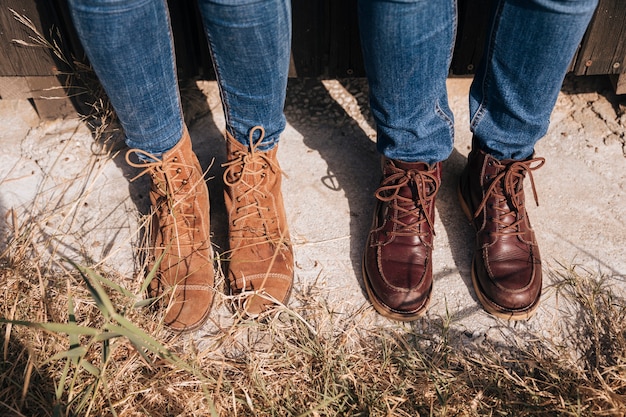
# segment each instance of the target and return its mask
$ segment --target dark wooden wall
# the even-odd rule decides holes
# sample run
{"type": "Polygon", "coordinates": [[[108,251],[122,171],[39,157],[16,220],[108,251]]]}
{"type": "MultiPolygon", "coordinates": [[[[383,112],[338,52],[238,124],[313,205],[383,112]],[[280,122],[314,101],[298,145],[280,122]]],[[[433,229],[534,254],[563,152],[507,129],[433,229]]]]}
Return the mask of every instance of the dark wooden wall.
{"type": "MultiPolygon", "coordinates": [[[[58,95],[61,87],[71,84],[72,68],[48,49],[22,46],[15,39],[28,41],[33,32],[15,19],[12,9],[18,14],[29,18],[36,29],[49,40],[56,42],[63,55],[71,59],[83,60],[82,49],[73,29],[67,10],[66,0],[0,0],[0,98],[32,98],[42,113],[59,114],[72,110],[68,100],[48,100],[49,96],[58,95]]],[[[356,11],[356,0],[293,0],[293,36],[291,77],[363,77],[364,73],[359,41],[356,11]]],[[[600,0],[600,4],[571,67],[572,72],[579,75],[614,74],[626,79],[626,0],[600,0]]],[[[171,0],[169,4],[176,48],[180,78],[213,78],[211,63],[195,0],[171,0]]],[[[457,37],[450,75],[464,75],[473,73],[482,54],[486,26],[491,0],[459,0],[459,17],[457,37]]]]}
{"type": "MultiPolygon", "coordinates": [[[[356,8],[357,0],[292,0],[293,12],[292,76],[303,77],[361,77],[365,75],[361,55],[356,8]]],[[[570,69],[577,75],[626,74],[626,0],[600,0],[598,8],[570,69]]],[[[458,0],[459,16],[456,44],[450,70],[451,75],[470,75],[474,73],[482,54],[485,37],[485,29],[488,22],[492,0],[458,0]]],[[[194,2],[181,2],[171,1],[170,8],[175,35],[178,35],[177,50],[194,51],[194,53],[177,54],[181,76],[210,76],[211,65],[203,38],[201,22],[194,2]]]]}
{"type": "Polygon", "coordinates": [[[64,29],[66,20],[59,14],[56,5],[49,1],[31,0],[0,0],[0,98],[31,98],[42,115],[68,114],[74,112],[74,106],[67,96],[66,86],[69,82],[69,76],[73,67],[58,56],[71,57],[72,51],[67,43],[64,29]],[[53,53],[51,49],[40,43],[49,42],[58,46],[58,54],[53,53]],[[37,46],[26,46],[19,43],[21,41],[37,46]],[[17,18],[29,19],[21,22],[17,18]],[[32,30],[26,26],[32,26],[32,30]]]}
{"type": "Polygon", "coordinates": [[[580,50],[573,65],[573,70],[576,75],[626,74],[626,0],[600,0],[599,5],[582,42],[580,50]]]}

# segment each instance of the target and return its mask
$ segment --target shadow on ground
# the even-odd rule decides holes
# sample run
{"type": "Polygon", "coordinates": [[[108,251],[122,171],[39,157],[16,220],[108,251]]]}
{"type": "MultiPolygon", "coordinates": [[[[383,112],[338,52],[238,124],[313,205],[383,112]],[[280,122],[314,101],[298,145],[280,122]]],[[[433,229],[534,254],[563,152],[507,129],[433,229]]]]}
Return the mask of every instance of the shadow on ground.
{"type": "MultiPolygon", "coordinates": [[[[286,104],[286,114],[288,121],[303,137],[304,145],[318,153],[328,166],[326,174],[314,179],[333,191],[344,193],[348,203],[350,216],[350,233],[349,254],[355,274],[365,297],[361,271],[362,254],[371,223],[375,200],[373,196],[380,180],[380,157],[375,144],[354,118],[331,96],[320,79],[290,79],[286,104]],[[333,132],[331,137],[320,132],[333,132]]],[[[449,243],[456,269],[439,271],[434,276],[435,283],[449,275],[460,273],[465,284],[471,289],[470,267],[474,238],[473,233],[459,206],[456,193],[456,184],[467,159],[455,149],[443,166],[443,179],[436,207],[449,243]]],[[[339,80],[347,92],[357,100],[359,110],[372,128],[374,124],[369,112],[367,83],[365,79],[339,80]]],[[[305,213],[315,217],[315,213],[305,213]]]]}

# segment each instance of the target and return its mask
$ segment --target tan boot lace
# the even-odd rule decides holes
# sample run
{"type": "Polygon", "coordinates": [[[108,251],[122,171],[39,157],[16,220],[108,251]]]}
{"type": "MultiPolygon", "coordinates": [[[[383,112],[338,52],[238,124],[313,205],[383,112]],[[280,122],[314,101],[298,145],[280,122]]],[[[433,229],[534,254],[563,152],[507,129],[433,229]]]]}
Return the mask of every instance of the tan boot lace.
{"type": "Polygon", "coordinates": [[[394,172],[385,178],[375,193],[376,198],[384,202],[391,202],[391,209],[396,211],[402,215],[390,217],[390,220],[397,225],[390,234],[398,236],[423,236],[429,233],[420,227],[425,221],[430,228],[430,233],[434,234],[434,227],[433,222],[429,216],[425,212],[424,208],[429,206],[433,202],[438,190],[437,180],[432,171],[423,171],[412,169],[406,171],[394,166],[388,166],[394,172]],[[404,187],[410,187],[415,190],[416,198],[410,198],[400,195],[400,190],[404,187]],[[405,216],[409,216],[413,218],[418,218],[416,222],[406,223],[401,221],[405,216]]]}
{"type": "MultiPolygon", "coordinates": [[[[152,179],[152,189],[159,197],[154,208],[159,214],[159,227],[165,236],[170,232],[172,236],[177,236],[176,245],[180,247],[188,247],[198,243],[194,241],[193,235],[200,231],[196,226],[196,217],[193,205],[193,193],[197,192],[199,183],[188,185],[188,178],[183,178],[181,174],[185,171],[185,165],[175,157],[168,161],[164,161],[149,153],[139,149],[131,149],[126,154],[126,161],[130,166],[143,170],[131,180],[131,182],[146,174],[150,175],[152,179]],[[133,162],[129,157],[133,153],[147,157],[150,161],[138,163],[133,162]]],[[[200,175],[200,181],[204,181],[204,175],[200,175]]],[[[191,170],[195,168],[191,166],[187,167],[191,170]]]]}
{"type": "Polygon", "coordinates": [[[257,126],[250,131],[249,138],[250,143],[249,150],[235,150],[233,159],[223,164],[226,169],[223,176],[225,185],[237,189],[239,193],[235,198],[237,203],[235,214],[231,220],[233,228],[241,225],[239,231],[244,233],[232,233],[231,237],[241,239],[248,239],[256,237],[258,239],[269,239],[272,228],[268,225],[276,223],[276,219],[269,206],[262,204],[268,197],[264,185],[268,169],[280,176],[282,172],[277,164],[262,151],[257,150],[263,139],[265,132],[263,127],[257,126]],[[255,142],[253,139],[254,133],[260,130],[260,136],[255,142]],[[241,204],[244,200],[247,204],[241,204]]]}
{"type": "Polygon", "coordinates": [[[507,165],[498,164],[495,160],[490,160],[488,164],[496,164],[497,168],[503,168],[502,172],[495,176],[486,192],[482,201],[474,213],[474,218],[477,218],[490,199],[495,199],[489,205],[498,212],[498,216],[489,220],[497,224],[500,231],[493,234],[498,235],[522,235],[524,232],[517,228],[524,220],[525,206],[522,184],[526,173],[528,173],[535,202],[537,206],[539,204],[532,171],[539,169],[545,164],[545,158],[536,158],[523,161],[517,161],[507,165]],[[500,220],[513,213],[516,219],[512,224],[500,220]],[[532,166],[533,163],[539,163],[535,166],[532,166]],[[503,205],[504,201],[508,204],[503,205]]]}

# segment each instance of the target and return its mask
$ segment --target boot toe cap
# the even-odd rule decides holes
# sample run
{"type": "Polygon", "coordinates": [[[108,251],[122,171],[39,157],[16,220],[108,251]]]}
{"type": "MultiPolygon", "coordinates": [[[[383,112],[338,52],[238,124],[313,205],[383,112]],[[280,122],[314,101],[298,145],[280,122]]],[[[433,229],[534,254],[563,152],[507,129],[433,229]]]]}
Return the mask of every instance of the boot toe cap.
{"type": "Polygon", "coordinates": [[[175,290],[171,301],[168,306],[164,319],[164,324],[174,331],[181,332],[192,331],[202,326],[209,316],[214,296],[214,291],[210,288],[186,288],[186,286],[178,286],[175,290]]]}

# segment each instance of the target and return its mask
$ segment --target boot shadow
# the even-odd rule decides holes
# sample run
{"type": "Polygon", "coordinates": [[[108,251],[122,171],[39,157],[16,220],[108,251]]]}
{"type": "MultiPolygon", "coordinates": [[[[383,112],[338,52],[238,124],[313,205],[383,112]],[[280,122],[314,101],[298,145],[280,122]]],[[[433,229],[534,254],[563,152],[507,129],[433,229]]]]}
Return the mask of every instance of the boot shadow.
{"type": "MultiPolygon", "coordinates": [[[[348,205],[348,214],[341,211],[333,212],[338,216],[349,215],[349,260],[364,297],[367,298],[361,274],[361,264],[363,249],[369,230],[374,202],[373,194],[380,180],[380,157],[373,142],[362,128],[331,95],[320,79],[300,78],[290,80],[288,88],[285,113],[288,121],[303,137],[303,142],[310,150],[318,152],[328,168],[313,180],[323,187],[337,193],[337,199],[346,198],[348,205]]],[[[361,112],[367,117],[369,113],[367,102],[367,82],[363,79],[340,80],[341,85],[356,99],[361,112]]],[[[346,220],[337,218],[327,220],[331,222],[342,222],[346,220]]],[[[307,212],[307,216],[315,216],[314,212],[307,212]]]]}
{"type": "MultiPolygon", "coordinates": [[[[222,129],[216,125],[213,116],[213,112],[207,100],[208,96],[220,97],[217,93],[210,91],[202,91],[195,83],[185,88],[181,88],[181,93],[185,118],[191,137],[194,151],[198,158],[204,173],[210,197],[210,217],[211,241],[214,248],[221,254],[228,250],[228,218],[224,202],[223,165],[226,161],[226,143],[222,129]]],[[[221,102],[212,104],[221,106],[221,102]]]]}
{"type": "MultiPolygon", "coordinates": [[[[474,291],[471,276],[471,267],[475,241],[475,234],[470,222],[466,217],[461,208],[458,196],[458,185],[461,174],[467,162],[467,158],[454,148],[449,158],[442,163],[442,183],[437,197],[436,208],[447,238],[447,243],[455,268],[451,270],[440,270],[434,273],[434,291],[437,291],[437,282],[451,275],[457,275],[467,287],[474,303],[471,307],[467,307],[455,312],[455,318],[463,319],[481,309],[478,299],[474,291]]],[[[462,300],[454,300],[462,305],[462,300]]],[[[437,266],[437,259],[434,259],[435,267],[437,266]]],[[[435,248],[438,244],[436,237],[435,248]]]]}

